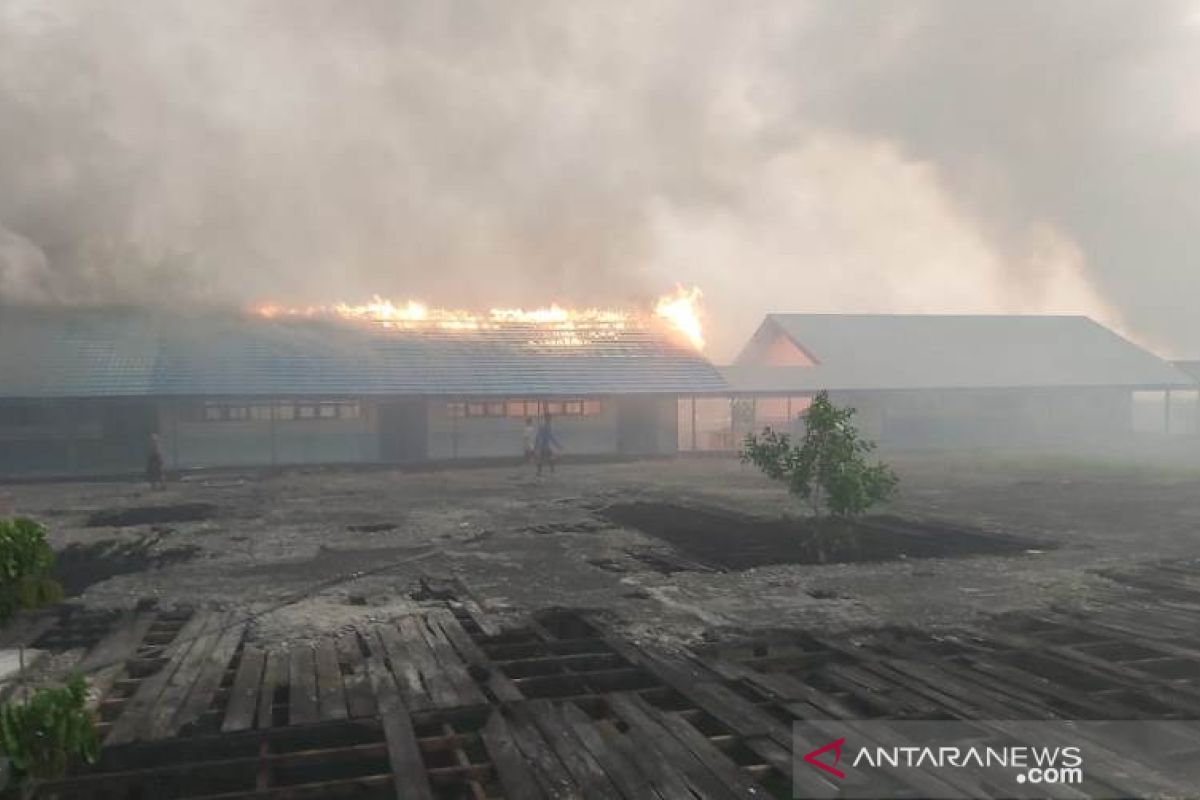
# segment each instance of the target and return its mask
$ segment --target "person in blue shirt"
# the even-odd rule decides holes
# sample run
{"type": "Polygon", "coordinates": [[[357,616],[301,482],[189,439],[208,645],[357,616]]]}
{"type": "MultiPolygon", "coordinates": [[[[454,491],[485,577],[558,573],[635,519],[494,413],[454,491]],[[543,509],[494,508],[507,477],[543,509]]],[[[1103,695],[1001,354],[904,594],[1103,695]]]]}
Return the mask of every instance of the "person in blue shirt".
{"type": "Polygon", "coordinates": [[[550,414],[546,411],[537,431],[534,448],[536,457],[537,475],[541,475],[544,467],[548,466],[552,474],[554,470],[554,450],[559,450],[563,448],[552,431],[550,414]]]}

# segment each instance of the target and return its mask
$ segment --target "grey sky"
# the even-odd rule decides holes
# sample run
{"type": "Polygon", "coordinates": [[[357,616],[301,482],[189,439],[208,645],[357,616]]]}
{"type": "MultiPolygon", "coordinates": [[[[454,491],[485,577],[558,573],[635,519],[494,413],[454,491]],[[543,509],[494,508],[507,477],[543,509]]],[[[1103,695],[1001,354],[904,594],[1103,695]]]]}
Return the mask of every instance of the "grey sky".
{"type": "Polygon", "coordinates": [[[0,0],[0,295],[9,300],[307,302],[361,299],[373,293],[446,305],[644,304],[679,280],[705,289],[714,352],[726,356],[766,311],[1068,311],[1092,314],[1169,354],[1200,355],[1200,272],[1192,264],[1191,238],[1200,214],[1200,10],[1195,3],[1135,0],[746,3],[682,0],[623,3],[252,0],[217,4],[177,0],[0,0]]]}

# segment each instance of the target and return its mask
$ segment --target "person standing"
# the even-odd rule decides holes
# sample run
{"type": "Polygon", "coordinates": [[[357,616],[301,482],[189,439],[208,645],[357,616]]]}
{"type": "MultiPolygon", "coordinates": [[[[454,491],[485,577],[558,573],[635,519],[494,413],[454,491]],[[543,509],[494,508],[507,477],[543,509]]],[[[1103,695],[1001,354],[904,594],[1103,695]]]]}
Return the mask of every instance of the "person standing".
{"type": "Polygon", "coordinates": [[[535,447],[537,434],[537,430],[532,417],[526,417],[525,422],[523,438],[524,452],[524,460],[526,464],[532,463],[535,453],[535,447]]]}
{"type": "Polygon", "coordinates": [[[562,450],[561,445],[555,436],[552,430],[550,413],[546,412],[536,434],[535,447],[537,475],[541,475],[544,467],[548,466],[551,472],[554,473],[554,449],[562,450]]]}
{"type": "Polygon", "coordinates": [[[146,479],[152,489],[165,489],[165,477],[164,464],[159,435],[151,432],[150,436],[146,467],[146,479]]]}

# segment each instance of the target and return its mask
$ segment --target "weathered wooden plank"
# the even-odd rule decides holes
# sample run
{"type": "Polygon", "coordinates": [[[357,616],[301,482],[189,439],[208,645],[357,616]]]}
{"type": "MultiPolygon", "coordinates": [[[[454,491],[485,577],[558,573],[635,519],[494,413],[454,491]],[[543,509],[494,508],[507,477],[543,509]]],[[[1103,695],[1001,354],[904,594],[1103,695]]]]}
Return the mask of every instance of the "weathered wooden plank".
{"type": "Polygon", "coordinates": [[[407,645],[394,625],[377,625],[372,628],[373,640],[378,646],[381,653],[385,654],[393,672],[404,703],[412,711],[422,711],[433,707],[434,703],[422,679],[422,674],[417,664],[410,655],[407,645]]]}
{"type": "MultiPolygon", "coordinates": [[[[586,797],[569,772],[535,727],[527,720],[513,714],[508,721],[513,740],[519,750],[532,767],[536,779],[548,796],[565,800],[581,799],[586,797]]],[[[510,714],[515,707],[510,707],[510,714]]]]}
{"type": "Polygon", "coordinates": [[[257,728],[270,728],[274,726],[274,708],[276,691],[281,687],[286,687],[288,682],[288,658],[286,650],[273,649],[266,652],[261,688],[258,699],[257,728]]]}
{"type": "Polygon", "coordinates": [[[229,665],[243,637],[246,627],[244,623],[235,623],[224,630],[202,665],[200,674],[191,688],[187,697],[171,722],[171,734],[180,731],[187,725],[199,719],[210,706],[213,698],[220,686],[229,665]]]}
{"type": "Polygon", "coordinates": [[[599,763],[571,732],[548,700],[535,700],[513,707],[513,717],[538,729],[587,798],[601,798],[607,800],[619,800],[620,794],[599,763]]]}
{"type": "Polygon", "coordinates": [[[616,693],[605,697],[611,708],[640,738],[644,746],[648,743],[680,772],[694,792],[705,798],[731,798],[735,796],[708,768],[694,757],[691,752],[655,720],[647,705],[634,694],[616,693]]]}
{"type": "Polygon", "coordinates": [[[85,675],[97,670],[113,666],[123,666],[125,661],[134,657],[140,644],[157,617],[156,612],[138,612],[128,611],[121,615],[110,632],[94,646],[78,664],[76,670],[85,675]]]}
{"type": "Polygon", "coordinates": [[[98,701],[106,697],[117,680],[127,672],[126,663],[135,657],[144,637],[158,616],[153,612],[125,612],[118,621],[111,632],[94,647],[76,667],[77,671],[87,676],[91,689],[98,701]]]}
{"type": "Polygon", "coordinates": [[[520,798],[528,798],[532,800],[549,797],[537,781],[531,769],[530,764],[517,747],[507,724],[499,711],[492,711],[480,734],[489,758],[495,769],[505,797],[520,798]]]}
{"type": "Polygon", "coordinates": [[[560,711],[564,723],[570,731],[595,759],[623,796],[631,800],[655,795],[649,780],[626,755],[610,745],[589,716],[572,703],[563,703],[560,711]]]}
{"type": "Polygon", "coordinates": [[[336,641],[337,650],[341,660],[348,667],[348,671],[343,677],[347,709],[350,717],[355,718],[374,716],[378,711],[365,663],[357,632],[339,637],[336,641]]]}
{"type": "Polygon", "coordinates": [[[416,619],[416,626],[425,639],[440,668],[440,672],[445,678],[455,696],[456,707],[487,704],[487,699],[469,673],[463,661],[444,633],[436,620],[426,620],[416,619]]]}
{"type": "Polygon", "coordinates": [[[509,677],[495,665],[463,629],[454,615],[447,610],[439,609],[431,613],[429,619],[439,627],[461,657],[477,675],[486,675],[485,684],[497,700],[502,703],[519,701],[525,698],[509,677]]]}
{"type": "Polygon", "coordinates": [[[676,714],[665,712],[656,712],[654,719],[688,749],[699,763],[705,765],[730,792],[734,796],[743,800],[760,799],[770,797],[766,790],[756,784],[731,760],[690,724],[676,714]]]}
{"type": "Polygon", "coordinates": [[[288,700],[289,714],[288,725],[312,724],[320,720],[316,669],[313,648],[307,644],[293,645],[288,652],[288,667],[289,685],[288,700]]]}
{"type": "Polygon", "coordinates": [[[260,648],[247,644],[243,649],[220,731],[225,733],[249,729],[253,726],[266,658],[265,652],[260,648]]]}
{"type": "Polygon", "coordinates": [[[367,659],[368,672],[377,700],[378,708],[385,736],[397,797],[403,800],[433,800],[433,792],[408,711],[403,703],[394,677],[378,655],[374,654],[367,659]]]}
{"type": "Polygon", "coordinates": [[[197,638],[194,644],[180,660],[149,713],[144,727],[139,733],[139,738],[150,739],[163,739],[175,732],[173,721],[184,705],[194,684],[201,676],[210,654],[216,646],[229,619],[227,614],[212,616],[209,626],[197,638]]]}
{"type": "Polygon", "coordinates": [[[315,652],[316,675],[317,679],[319,716],[322,721],[348,719],[348,713],[342,674],[339,666],[337,649],[333,640],[329,638],[323,638],[318,642],[315,652]]]}
{"type": "Polygon", "coordinates": [[[468,598],[460,600],[462,606],[472,620],[480,629],[485,637],[498,637],[502,632],[502,626],[494,617],[483,610],[474,600],[468,598]]]}
{"type": "Polygon", "coordinates": [[[396,621],[395,628],[404,644],[406,653],[419,672],[423,683],[426,688],[433,707],[441,709],[457,707],[461,705],[458,693],[443,670],[421,630],[423,624],[419,619],[412,617],[403,617],[396,621]]]}
{"type": "Polygon", "coordinates": [[[191,616],[162,654],[166,661],[162,669],[142,680],[105,736],[105,745],[115,745],[134,741],[146,726],[148,714],[155,709],[160,696],[174,673],[205,631],[218,619],[218,615],[205,611],[198,611],[191,616]]]}
{"type": "Polygon", "coordinates": [[[619,731],[609,719],[596,724],[610,746],[638,768],[641,774],[647,778],[653,792],[652,797],[658,797],[664,800],[695,800],[697,796],[689,786],[685,776],[655,747],[654,742],[631,728],[624,732],[619,731]]]}

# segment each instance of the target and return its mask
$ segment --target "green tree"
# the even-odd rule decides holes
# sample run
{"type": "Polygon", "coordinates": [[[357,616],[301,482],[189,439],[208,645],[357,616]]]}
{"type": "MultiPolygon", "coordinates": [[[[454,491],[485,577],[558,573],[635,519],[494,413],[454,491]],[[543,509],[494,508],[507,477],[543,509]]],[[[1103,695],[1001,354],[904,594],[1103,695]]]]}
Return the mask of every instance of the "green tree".
{"type": "MultiPolygon", "coordinates": [[[[39,688],[26,698],[20,690],[19,683],[24,672],[24,651],[20,646],[16,697],[0,707],[0,755],[6,758],[12,775],[23,780],[21,788],[24,795],[31,794],[35,780],[61,776],[74,756],[93,762],[98,752],[99,740],[93,713],[87,706],[87,688],[83,678],[73,677],[65,686],[39,688]]],[[[24,517],[0,521],[0,626],[8,623],[21,609],[35,609],[58,602],[62,596],[62,588],[51,576],[55,558],[44,528],[34,521],[24,517]]]]}
{"type": "Polygon", "coordinates": [[[62,596],[61,586],[50,576],[55,562],[54,552],[46,539],[45,529],[37,521],[19,517],[11,520],[0,520],[0,625],[7,624],[20,609],[35,609],[58,602],[62,596]]]}
{"type": "Polygon", "coordinates": [[[861,437],[852,423],[855,409],[838,407],[831,402],[826,391],[816,395],[803,417],[805,429],[802,441],[797,446],[788,435],[766,429],[760,435],[751,434],[746,437],[741,455],[742,461],[756,466],[771,479],[786,483],[790,492],[804,499],[819,517],[827,512],[839,517],[854,516],[891,497],[898,485],[898,478],[888,466],[880,462],[869,463],[867,455],[876,448],[874,443],[861,437]]]}
{"type": "Polygon", "coordinates": [[[79,758],[91,764],[98,756],[100,743],[93,711],[87,707],[87,686],[83,678],[74,675],[65,686],[39,688],[27,701],[10,701],[0,708],[0,749],[8,759],[14,776],[26,780],[22,787],[27,795],[32,793],[33,781],[57,778],[65,774],[71,758],[79,758]]]}

